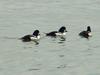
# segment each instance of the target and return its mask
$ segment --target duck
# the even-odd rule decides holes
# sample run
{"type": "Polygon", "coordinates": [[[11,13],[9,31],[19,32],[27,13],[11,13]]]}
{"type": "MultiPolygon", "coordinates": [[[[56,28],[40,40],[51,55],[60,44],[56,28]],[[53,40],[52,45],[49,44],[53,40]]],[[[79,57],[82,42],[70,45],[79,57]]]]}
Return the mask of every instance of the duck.
{"type": "Polygon", "coordinates": [[[46,33],[46,36],[56,37],[57,36],[62,36],[66,35],[66,33],[67,31],[65,26],[63,26],[57,31],[52,31],[48,33],[46,33]]]}
{"type": "Polygon", "coordinates": [[[91,31],[91,27],[89,26],[87,26],[87,30],[85,31],[80,32],[79,35],[80,36],[86,38],[88,38],[92,36],[91,31]]]}
{"type": "Polygon", "coordinates": [[[40,39],[40,37],[39,30],[35,30],[32,35],[26,35],[21,38],[23,42],[25,42],[36,41],[40,39]]]}

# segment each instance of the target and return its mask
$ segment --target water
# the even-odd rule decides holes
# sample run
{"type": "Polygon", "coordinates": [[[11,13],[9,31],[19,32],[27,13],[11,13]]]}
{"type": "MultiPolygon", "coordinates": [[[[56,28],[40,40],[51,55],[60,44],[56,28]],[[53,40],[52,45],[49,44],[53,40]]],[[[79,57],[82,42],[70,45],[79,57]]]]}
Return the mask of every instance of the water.
{"type": "Polygon", "coordinates": [[[47,0],[16,0],[18,1],[12,0],[0,0],[0,75],[100,75],[100,39],[99,41],[100,33],[100,5],[100,1],[98,0],[47,0]],[[34,42],[24,43],[17,38],[19,38],[27,34],[32,34],[35,29],[39,29],[43,38],[42,37],[37,46],[34,42]],[[61,41],[61,39],[59,38],[54,38],[44,37],[44,33],[53,30],[57,30],[62,26],[66,26],[66,27],[68,31],[65,37],[66,37],[66,41],[61,41]],[[85,30],[88,25],[90,25],[92,29],[92,32],[93,36],[88,40],[84,38],[80,38],[78,35],[79,31],[85,30]]]}

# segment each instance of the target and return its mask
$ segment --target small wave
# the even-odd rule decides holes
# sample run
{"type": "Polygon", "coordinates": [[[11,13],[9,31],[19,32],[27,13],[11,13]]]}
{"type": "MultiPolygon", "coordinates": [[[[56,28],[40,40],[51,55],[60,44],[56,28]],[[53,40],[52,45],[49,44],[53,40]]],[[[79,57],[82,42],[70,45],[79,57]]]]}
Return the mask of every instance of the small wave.
{"type": "Polygon", "coordinates": [[[36,71],[41,69],[35,68],[31,69],[28,69],[28,71],[36,71]]]}
{"type": "Polygon", "coordinates": [[[17,37],[13,37],[3,36],[5,37],[0,37],[2,39],[20,39],[17,37]]]}

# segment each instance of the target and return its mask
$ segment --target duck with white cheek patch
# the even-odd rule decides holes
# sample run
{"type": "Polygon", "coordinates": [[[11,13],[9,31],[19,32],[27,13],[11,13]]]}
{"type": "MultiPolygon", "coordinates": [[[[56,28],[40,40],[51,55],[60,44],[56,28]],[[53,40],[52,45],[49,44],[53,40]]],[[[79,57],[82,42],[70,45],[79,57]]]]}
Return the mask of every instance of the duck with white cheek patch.
{"type": "Polygon", "coordinates": [[[86,31],[83,31],[79,33],[79,36],[83,37],[88,39],[88,38],[92,36],[91,32],[91,28],[92,27],[88,26],[86,31]]]}
{"type": "Polygon", "coordinates": [[[57,36],[62,36],[66,35],[66,33],[67,31],[65,26],[62,26],[58,31],[54,31],[47,33],[46,32],[46,36],[56,37],[57,36]]]}
{"type": "Polygon", "coordinates": [[[25,35],[25,36],[21,38],[23,42],[25,42],[36,41],[40,39],[40,37],[39,30],[35,30],[32,35],[25,35]]]}

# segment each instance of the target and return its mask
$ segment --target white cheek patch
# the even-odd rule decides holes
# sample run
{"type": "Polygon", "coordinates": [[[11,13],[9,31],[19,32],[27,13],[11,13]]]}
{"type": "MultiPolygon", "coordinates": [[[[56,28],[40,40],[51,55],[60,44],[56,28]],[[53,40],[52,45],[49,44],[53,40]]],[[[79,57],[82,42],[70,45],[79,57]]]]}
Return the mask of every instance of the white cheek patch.
{"type": "Polygon", "coordinates": [[[40,36],[36,36],[38,37],[35,36],[34,37],[30,37],[32,41],[33,40],[39,40],[40,38],[40,36]]]}
{"type": "Polygon", "coordinates": [[[92,36],[92,34],[90,33],[87,34],[90,36],[92,36]]]}
{"type": "Polygon", "coordinates": [[[37,36],[37,39],[40,39],[40,36],[37,36]]]}
{"type": "Polygon", "coordinates": [[[66,33],[63,33],[63,35],[66,35],[66,33]]]}
{"type": "Polygon", "coordinates": [[[35,40],[37,38],[35,37],[31,37],[30,36],[31,40],[35,40]]]}
{"type": "Polygon", "coordinates": [[[56,33],[57,36],[61,36],[63,34],[59,33],[56,33]]]}
{"type": "Polygon", "coordinates": [[[61,36],[66,35],[66,33],[56,33],[57,36],[61,36]]]}

